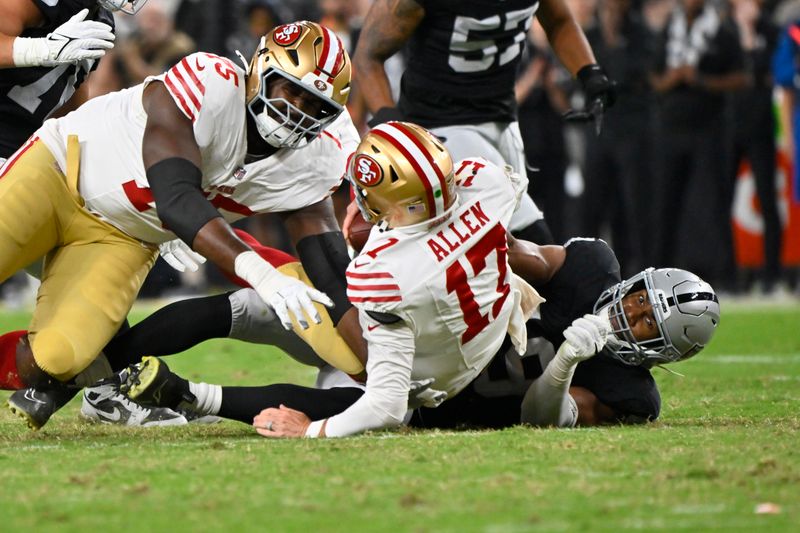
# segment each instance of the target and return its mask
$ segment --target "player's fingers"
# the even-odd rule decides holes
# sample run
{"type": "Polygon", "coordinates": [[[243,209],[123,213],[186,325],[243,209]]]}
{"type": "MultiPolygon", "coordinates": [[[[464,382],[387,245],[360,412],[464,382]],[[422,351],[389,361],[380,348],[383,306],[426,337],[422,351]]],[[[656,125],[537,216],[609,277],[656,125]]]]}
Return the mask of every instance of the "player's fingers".
{"type": "Polygon", "coordinates": [[[327,307],[334,307],[334,303],[328,295],[318,290],[310,287],[307,291],[311,299],[322,304],[327,307]]]}
{"type": "Polygon", "coordinates": [[[268,302],[273,309],[280,321],[285,330],[292,330],[292,323],[290,318],[289,313],[284,300],[280,299],[275,299],[276,301],[272,302],[268,302]]]}
{"type": "Polygon", "coordinates": [[[88,59],[97,59],[102,58],[105,54],[105,50],[82,50],[74,54],[74,59],[71,61],[76,62],[88,59]]]}
{"type": "Polygon", "coordinates": [[[191,272],[195,272],[199,270],[199,266],[195,259],[194,254],[189,251],[181,247],[179,247],[173,251],[174,256],[191,272]]]}
{"type": "Polygon", "coordinates": [[[104,50],[113,48],[114,43],[106,40],[90,38],[85,39],[80,39],[80,48],[93,51],[104,50]]]}
{"type": "Polygon", "coordinates": [[[70,22],[80,22],[84,20],[88,13],[88,8],[84,8],[69,19],[70,22]]]}
{"type": "Polygon", "coordinates": [[[300,305],[306,316],[310,317],[314,321],[315,325],[321,323],[321,318],[311,299],[309,293],[304,291],[298,294],[297,298],[300,305]]]}
{"type": "Polygon", "coordinates": [[[181,272],[185,272],[185,265],[178,260],[173,254],[172,252],[169,252],[162,254],[162,257],[167,264],[171,267],[177,271],[181,272]]]}
{"type": "Polygon", "coordinates": [[[285,300],[287,306],[290,314],[293,315],[302,329],[307,329],[309,326],[304,314],[302,308],[298,299],[299,294],[290,297],[285,300]]]}
{"type": "Polygon", "coordinates": [[[350,231],[356,215],[359,210],[354,200],[347,206],[346,215],[343,221],[342,226],[342,231],[345,241],[349,240],[350,235],[350,231]]]}

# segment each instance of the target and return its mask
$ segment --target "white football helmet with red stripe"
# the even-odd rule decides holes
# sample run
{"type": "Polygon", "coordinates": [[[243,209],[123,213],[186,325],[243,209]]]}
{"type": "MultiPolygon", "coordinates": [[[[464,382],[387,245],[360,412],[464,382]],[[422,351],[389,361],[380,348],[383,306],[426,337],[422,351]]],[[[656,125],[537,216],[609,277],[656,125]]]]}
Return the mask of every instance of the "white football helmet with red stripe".
{"type": "Polygon", "coordinates": [[[341,41],[333,31],[313,22],[302,21],[278,26],[262,38],[248,68],[246,87],[246,103],[249,112],[254,119],[260,134],[271,146],[297,148],[311,141],[342,112],[350,92],[351,70],[350,58],[341,41]],[[269,98],[269,83],[277,77],[284,78],[320,99],[323,103],[318,116],[312,116],[283,98],[269,98]]]}
{"type": "Polygon", "coordinates": [[[388,122],[375,127],[365,136],[352,156],[348,165],[348,177],[354,188],[356,201],[364,218],[371,223],[387,227],[402,227],[424,222],[431,224],[439,222],[447,216],[456,199],[453,160],[444,145],[431,133],[418,125],[404,122],[388,122]]]}

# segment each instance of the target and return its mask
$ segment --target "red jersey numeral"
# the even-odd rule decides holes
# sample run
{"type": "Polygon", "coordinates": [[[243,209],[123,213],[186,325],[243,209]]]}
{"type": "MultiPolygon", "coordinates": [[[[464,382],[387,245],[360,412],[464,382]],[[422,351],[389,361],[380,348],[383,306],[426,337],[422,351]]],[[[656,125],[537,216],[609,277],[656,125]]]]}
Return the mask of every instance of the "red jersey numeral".
{"type": "Polygon", "coordinates": [[[389,238],[386,242],[375,248],[367,252],[363,252],[364,255],[368,255],[374,259],[376,259],[379,252],[388,248],[399,242],[397,238],[389,238]]]}
{"type": "Polygon", "coordinates": [[[468,160],[463,160],[460,167],[456,173],[461,179],[460,175],[466,168],[472,166],[471,174],[464,178],[459,181],[459,185],[462,187],[467,187],[471,186],[473,181],[479,170],[485,167],[485,164],[474,161],[468,160]]]}
{"type": "Polygon", "coordinates": [[[461,339],[462,344],[466,344],[488,326],[491,320],[495,318],[501,309],[510,291],[510,286],[505,281],[507,270],[507,252],[506,231],[501,224],[497,224],[473,246],[466,252],[465,256],[476,277],[486,266],[486,258],[492,251],[496,252],[497,258],[498,279],[496,291],[501,295],[494,303],[489,314],[481,314],[480,309],[469,283],[469,278],[464,267],[457,261],[448,267],[446,271],[446,288],[449,293],[455,292],[459,302],[467,328],[461,339]]]}
{"type": "Polygon", "coordinates": [[[239,79],[231,61],[215,54],[205,53],[205,55],[215,61],[214,67],[216,72],[227,81],[232,80],[237,88],[239,85],[239,79]]]}

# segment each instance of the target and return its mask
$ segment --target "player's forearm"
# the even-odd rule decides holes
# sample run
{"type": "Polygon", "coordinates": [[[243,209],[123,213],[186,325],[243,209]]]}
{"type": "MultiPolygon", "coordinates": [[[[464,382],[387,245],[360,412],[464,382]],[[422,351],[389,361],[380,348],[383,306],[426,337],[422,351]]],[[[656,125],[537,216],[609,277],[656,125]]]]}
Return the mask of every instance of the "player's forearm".
{"type": "Polygon", "coordinates": [[[574,77],[580,69],[587,65],[597,62],[583,31],[566,5],[563,0],[546,0],[541,3],[537,16],[548,37],[549,42],[559,60],[574,77]]]}
{"type": "Polygon", "coordinates": [[[366,330],[364,334],[369,344],[369,359],[367,363],[368,378],[366,392],[357,402],[341,413],[328,419],[312,422],[306,433],[310,437],[328,436],[335,437],[351,435],[374,429],[390,428],[401,425],[407,410],[415,343],[413,333],[410,328],[401,322],[395,325],[381,325],[370,331],[366,330]]]}
{"type": "Polygon", "coordinates": [[[355,61],[355,65],[358,70],[357,86],[359,91],[368,110],[373,114],[382,108],[395,106],[395,102],[393,98],[389,81],[383,66],[383,63],[371,60],[355,61]]]}
{"type": "Polygon", "coordinates": [[[15,67],[13,56],[13,44],[16,37],[3,34],[0,34],[0,68],[11,68],[15,67]]]}
{"type": "Polygon", "coordinates": [[[423,7],[413,0],[377,0],[371,7],[366,18],[353,59],[358,87],[363,96],[369,110],[373,113],[384,107],[393,107],[395,103],[392,97],[389,81],[384,68],[384,62],[401,49],[415,31],[425,14],[423,7]]]}
{"type": "Polygon", "coordinates": [[[198,231],[191,245],[193,250],[202,255],[228,273],[235,274],[235,260],[238,255],[251,250],[248,246],[237,237],[228,223],[220,217],[209,221],[198,231]]]}
{"type": "Polygon", "coordinates": [[[540,286],[550,281],[563,264],[566,256],[565,248],[561,246],[540,246],[530,242],[513,238],[509,234],[508,260],[513,272],[535,287],[540,286]]]}

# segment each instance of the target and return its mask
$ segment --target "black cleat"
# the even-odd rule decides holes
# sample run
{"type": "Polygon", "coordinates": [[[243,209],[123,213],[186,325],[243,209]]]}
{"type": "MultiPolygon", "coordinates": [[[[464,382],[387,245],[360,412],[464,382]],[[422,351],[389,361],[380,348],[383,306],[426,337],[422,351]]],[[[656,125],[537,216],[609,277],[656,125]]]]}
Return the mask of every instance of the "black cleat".
{"type": "Polygon", "coordinates": [[[131,399],[140,404],[149,407],[168,407],[172,409],[176,409],[190,405],[194,402],[195,398],[186,386],[187,382],[170,371],[166,363],[155,357],[147,356],[142,358],[142,362],[130,367],[128,375],[121,387],[121,391],[131,399]]]}
{"type": "Polygon", "coordinates": [[[51,388],[42,389],[30,388],[15,391],[7,400],[8,406],[12,413],[25,420],[29,428],[37,430],[44,426],[52,415],[71,400],[80,389],[59,384],[51,388]]]}

